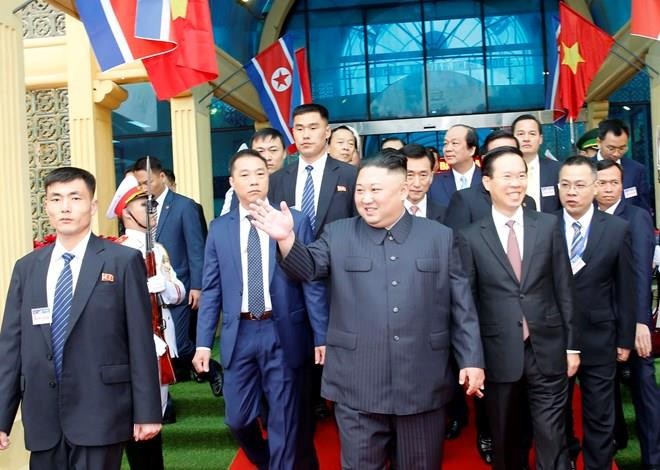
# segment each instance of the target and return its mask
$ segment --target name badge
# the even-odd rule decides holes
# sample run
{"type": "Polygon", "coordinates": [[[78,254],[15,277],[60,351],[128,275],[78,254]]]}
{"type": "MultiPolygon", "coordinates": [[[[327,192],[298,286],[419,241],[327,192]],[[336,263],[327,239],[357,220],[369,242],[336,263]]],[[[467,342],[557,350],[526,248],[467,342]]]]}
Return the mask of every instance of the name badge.
{"type": "Polygon", "coordinates": [[[630,198],[635,197],[638,195],[637,191],[636,186],[635,186],[628,188],[624,189],[624,196],[626,199],[630,198]]]}
{"type": "Polygon", "coordinates": [[[573,275],[577,274],[578,272],[586,266],[586,264],[580,256],[575,262],[571,263],[571,266],[573,275]]]}
{"type": "Polygon", "coordinates": [[[43,307],[41,308],[35,308],[31,309],[32,319],[32,325],[52,324],[52,313],[49,307],[43,307]]]}
{"type": "Polygon", "coordinates": [[[547,186],[541,188],[541,193],[542,197],[556,196],[555,188],[554,186],[547,186]]]}

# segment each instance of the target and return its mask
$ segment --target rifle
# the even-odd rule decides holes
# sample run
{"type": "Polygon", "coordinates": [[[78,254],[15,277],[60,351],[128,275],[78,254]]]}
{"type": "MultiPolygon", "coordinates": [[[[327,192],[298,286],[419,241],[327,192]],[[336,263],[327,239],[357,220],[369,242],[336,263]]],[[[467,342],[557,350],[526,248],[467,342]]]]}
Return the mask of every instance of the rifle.
{"type": "MultiPolygon", "coordinates": [[[[155,241],[153,237],[151,223],[151,217],[156,211],[156,204],[150,189],[151,177],[151,170],[149,157],[147,157],[146,165],[147,179],[147,198],[146,239],[145,262],[148,277],[156,276],[157,271],[155,257],[153,249],[155,241]]],[[[161,295],[157,293],[150,293],[153,333],[165,342],[164,332],[165,328],[162,315],[162,308],[164,305],[161,295]]],[[[159,358],[160,372],[160,383],[163,385],[176,383],[176,378],[168,346],[165,351],[159,358]]]]}

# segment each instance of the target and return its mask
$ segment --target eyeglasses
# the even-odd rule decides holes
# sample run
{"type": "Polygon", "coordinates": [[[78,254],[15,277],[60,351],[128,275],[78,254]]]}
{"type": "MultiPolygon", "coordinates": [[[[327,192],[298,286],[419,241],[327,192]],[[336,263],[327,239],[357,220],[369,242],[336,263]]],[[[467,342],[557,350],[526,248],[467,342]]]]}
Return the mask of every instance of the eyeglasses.
{"type": "Polygon", "coordinates": [[[568,191],[573,189],[577,192],[581,192],[585,190],[591,186],[593,186],[594,182],[588,183],[580,181],[573,183],[563,181],[558,184],[559,189],[562,191],[568,191]]]}
{"type": "Polygon", "coordinates": [[[622,154],[626,153],[628,147],[627,145],[619,146],[605,145],[605,149],[610,153],[614,153],[616,152],[622,154]]]}

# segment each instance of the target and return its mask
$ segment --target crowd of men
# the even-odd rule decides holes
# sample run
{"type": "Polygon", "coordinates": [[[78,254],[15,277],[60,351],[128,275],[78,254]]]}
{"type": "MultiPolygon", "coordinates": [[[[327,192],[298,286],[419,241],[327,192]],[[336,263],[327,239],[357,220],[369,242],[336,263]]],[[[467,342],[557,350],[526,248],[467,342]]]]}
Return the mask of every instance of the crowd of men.
{"type": "Polygon", "coordinates": [[[642,165],[626,157],[629,129],[619,120],[606,120],[580,140],[581,153],[559,162],[538,154],[544,138],[540,122],[532,115],[519,115],[508,130],[493,131],[480,147],[476,130],[459,122],[447,131],[442,152],[450,171],[435,173],[439,161],[428,147],[387,138],[377,155],[361,159],[360,138],[351,126],[330,127],[327,109],[310,103],[294,109],[292,133],[300,155],[287,166],[284,138],[274,129],[261,129],[230,159],[230,185],[221,214],[207,227],[198,203],[175,192],[175,181],[157,159],[139,159],[119,187],[106,215],[121,219],[126,234],[115,243],[95,237],[89,228],[96,209],[93,175],[74,167],[55,170],[45,179],[46,210],[58,240],[18,261],[11,280],[0,338],[0,448],[5,450],[20,400],[32,468],[118,468],[125,443],[132,468],[163,469],[160,423],[168,408],[167,382],[159,378],[158,357],[173,356],[179,379],[194,373],[225,399],[225,422],[250,461],[260,469],[319,469],[313,442],[315,420],[333,414],[338,426],[343,469],[438,469],[442,460],[442,438],[455,439],[468,421],[467,397],[474,397],[478,452],[496,470],[528,469],[532,445],[536,468],[571,469],[582,451],[585,469],[610,469],[617,446],[618,364],[629,363],[643,465],[660,469],[660,399],[651,352],[651,286],[654,243],[649,186],[642,165]],[[582,440],[574,436],[572,405],[576,380],[581,393],[582,440]],[[166,335],[154,337],[150,302],[159,297],[166,335]],[[143,259],[153,243],[157,273],[147,276],[143,259]],[[210,357],[219,328],[221,365],[210,357]]]}

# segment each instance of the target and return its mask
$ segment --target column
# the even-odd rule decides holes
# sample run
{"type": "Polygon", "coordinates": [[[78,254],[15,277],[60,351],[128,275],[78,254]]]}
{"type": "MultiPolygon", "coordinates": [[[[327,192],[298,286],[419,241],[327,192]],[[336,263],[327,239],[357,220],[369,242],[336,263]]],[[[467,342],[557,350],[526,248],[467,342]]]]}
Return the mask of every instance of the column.
{"type": "Polygon", "coordinates": [[[104,215],[116,189],[114,155],[112,144],[112,110],[118,107],[128,96],[127,92],[110,80],[95,80],[98,67],[81,22],[67,15],[68,80],[71,153],[71,165],[86,169],[97,177],[97,190],[98,210],[92,224],[94,233],[105,235],[117,235],[117,221],[107,219],[104,215]]]}
{"type": "Polygon", "coordinates": [[[213,178],[209,111],[208,106],[210,97],[206,99],[203,103],[199,103],[200,98],[206,94],[204,87],[198,87],[190,93],[171,99],[172,144],[173,150],[173,171],[175,172],[178,192],[195,200],[203,205],[206,220],[210,221],[214,216],[213,205],[213,178]]]}
{"type": "MultiPolygon", "coordinates": [[[[658,164],[660,157],[659,150],[660,140],[660,77],[656,76],[650,79],[650,97],[651,119],[651,132],[649,133],[652,137],[654,178],[656,208],[660,208],[660,190],[658,164]]],[[[655,69],[660,71],[660,42],[655,41],[651,46],[646,57],[646,63],[655,69]]],[[[660,215],[656,210],[656,227],[660,219],[660,215]]]]}
{"type": "MultiPolygon", "coordinates": [[[[32,240],[30,190],[28,167],[29,163],[26,140],[25,91],[22,27],[20,19],[12,14],[13,2],[5,2],[0,9],[0,69],[3,77],[0,81],[0,159],[4,168],[0,175],[0,185],[3,189],[3,195],[0,199],[0,213],[6,222],[3,227],[3,241],[0,245],[0,313],[0,322],[4,312],[5,297],[15,260],[32,250],[32,240]]],[[[19,413],[10,437],[12,441],[10,449],[0,453],[0,468],[27,469],[29,455],[24,448],[22,424],[19,413]]]]}
{"type": "Polygon", "coordinates": [[[587,103],[587,121],[585,124],[585,131],[592,129],[598,126],[599,122],[603,120],[608,118],[609,108],[609,101],[607,100],[597,101],[592,101],[587,103]]]}

